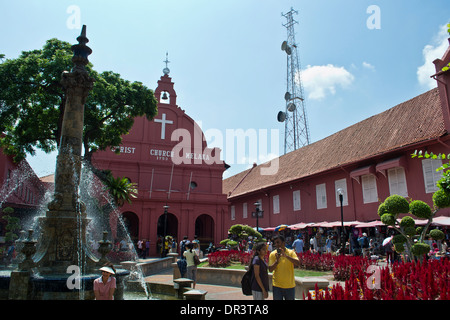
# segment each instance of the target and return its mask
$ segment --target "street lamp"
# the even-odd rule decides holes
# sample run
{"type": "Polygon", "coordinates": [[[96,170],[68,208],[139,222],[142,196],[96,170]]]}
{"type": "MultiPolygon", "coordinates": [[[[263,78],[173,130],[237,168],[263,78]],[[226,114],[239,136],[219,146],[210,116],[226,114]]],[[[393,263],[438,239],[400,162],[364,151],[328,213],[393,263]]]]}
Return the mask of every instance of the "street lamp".
{"type": "Polygon", "coordinates": [[[338,188],[337,191],[336,191],[339,197],[341,212],[341,254],[344,254],[345,247],[344,228],[343,208],[343,201],[344,191],[342,188],[338,188]]]}
{"type": "Polygon", "coordinates": [[[255,208],[255,212],[252,212],[252,216],[255,217],[256,217],[256,231],[259,232],[259,217],[263,217],[264,210],[260,210],[260,203],[258,201],[254,203],[255,208]]]}
{"type": "Polygon", "coordinates": [[[166,242],[167,224],[167,215],[169,206],[167,204],[163,206],[164,210],[164,230],[163,234],[162,249],[162,254],[161,252],[162,257],[164,257],[166,252],[165,253],[166,242]]]}

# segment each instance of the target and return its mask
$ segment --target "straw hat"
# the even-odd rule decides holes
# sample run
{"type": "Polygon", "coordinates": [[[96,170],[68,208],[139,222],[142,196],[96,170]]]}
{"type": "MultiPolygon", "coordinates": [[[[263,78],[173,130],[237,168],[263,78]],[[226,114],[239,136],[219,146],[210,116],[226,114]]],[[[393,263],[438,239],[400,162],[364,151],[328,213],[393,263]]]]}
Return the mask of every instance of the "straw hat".
{"type": "Polygon", "coordinates": [[[103,267],[98,270],[103,271],[113,274],[115,274],[114,270],[111,268],[106,266],[104,267],[103,267]]]}

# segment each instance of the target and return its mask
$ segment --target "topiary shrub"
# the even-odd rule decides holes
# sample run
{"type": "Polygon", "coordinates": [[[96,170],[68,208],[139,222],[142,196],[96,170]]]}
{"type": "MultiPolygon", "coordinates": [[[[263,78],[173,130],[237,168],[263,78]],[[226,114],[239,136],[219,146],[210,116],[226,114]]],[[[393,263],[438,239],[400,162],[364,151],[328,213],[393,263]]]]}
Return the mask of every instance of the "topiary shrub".
{"type": "Polygon", "coordinates": [[[378,214],[380,217],[380,219],[382,215],[389,212],[386,211],[386,208],[384,203],[383,203],[381,203],[378,208],[378,214]]]}
{"type": "Polygon", "coordinates": [[[408,202],[404,197],[397,195],[391,195],[384,201],[385,209],[387,212],[395,216],[396,216],[401,213],[408,213],[410,209],[410,206],[408,202]]]}
{"type": "Polygon", "coordinates": [[[434,193],[432,197],[434,205],[439,208],[443,208],[450,207],[450,194],[441,189],[440,189],[434,193]]]}
{"type": "Polygon", "coordinates": [[[389,213],[386,213],[381,216],[381,221],[386,225],[391,226],[395,225],[396,219],[393,215],[389,213]]]}
{"type": "Polygon", "coordinates": [[[415,222],[413,218],[410,216],[406,216],[401,219],[400,226],[404,228],[410,227],[414,227],[415,226],[415,222]]]}
{"type": "Polygon", "coordinates": [[[430,247],[428,244],[419,242],[413,245],[411,249],[412,254],[418,257],[422,257],[423,255],[428,253],[430,251],[430,247]]]}
{"type": "Polygon", "coordinates": [[[403,244],[408,240],[405,238],[406,237],[400,234],[398,234],[393,237],[392,242],[395,244],[393,245],[398,244],[403,244]]]}
{"type": "Polygon", "coordinates": [[[401,253],[405,251],[405,248],[403,243],[399,244],[401,243],[396,243],[398,244],[394,244],[394,249],[397,253],[401,253]]]}
{"type": "Polygon", "coordinates": [[[432,212],[430,206],[423,201],[419,200],[413,200],[409,205],[410,210],[411,214],[412,214],[419,218],[428,219],[432,216],[432,212]]]}
{"type": "Polygon", "coordinates": [[[405,234],[411,237],[415,235],[416,235],[416,229],[413,227],[408,227],[404,228],[404,230],[405,234]]]}
{"type": "Polygon", "coordinates": [[[443,240],[445,238],[445,234],[440,230],[436,229],[432,229],[434,230],[431,230],[429,234],[431,238],[433,238],[435,240],[443,240]]]}

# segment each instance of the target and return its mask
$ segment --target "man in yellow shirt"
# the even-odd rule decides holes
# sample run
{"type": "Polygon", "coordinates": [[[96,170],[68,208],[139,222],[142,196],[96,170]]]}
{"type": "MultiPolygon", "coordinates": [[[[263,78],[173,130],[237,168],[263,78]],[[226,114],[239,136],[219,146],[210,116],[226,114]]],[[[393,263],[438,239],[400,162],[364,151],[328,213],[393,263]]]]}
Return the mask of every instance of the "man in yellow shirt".
{"type": "Polygon", "coordinates": [[[273,282],[273,299],[276,300],[295,300],[295,285],[294,266],[299,266],[299,260],[294,250],[287,249],[285,246],[285,238],[281,235],[279,235],[274,238],[274,243],[276,250],[272,251],[269,257],[269,272],[273,272],[272,280],[273,282]]]}

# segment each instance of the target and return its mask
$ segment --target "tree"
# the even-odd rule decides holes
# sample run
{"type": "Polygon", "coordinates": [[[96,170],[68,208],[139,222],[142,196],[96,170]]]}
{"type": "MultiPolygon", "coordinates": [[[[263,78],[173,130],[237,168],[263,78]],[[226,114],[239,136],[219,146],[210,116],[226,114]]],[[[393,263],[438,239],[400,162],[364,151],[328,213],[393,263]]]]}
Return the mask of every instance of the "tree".
{"type": "Polygon", "coordinates": [[[110,174],[107,179],[106,186],[114,200],[117,206],[122,207],[126,202],[131,204],[132,198],[137,198],[137,188],[136,183],[131,183],[126,177],[120,178],[121,177],[115,178],[110,174]]]}
{"type": "Polygon", "coordinates": [[[20,229],[21,227],[19,218],[12,216],[13,212],[14,214],[14,209],[10,207],[8,207],[3,209],[3,213],[7,214],[2,217],[2,218],[7,221],[7,225],[5,226],[5,230],[7,231],[5,235],[5,241],[7,242],[11,242],[11,243],[18,239],[18,237],[17,233],[20,229]]]}
{"type": "MultiPolygon", "coordinates": [[[[393,237],[394,249],[399,253],[403,252],[406,246],[409,252],[421,260],[425,254],[429,252],[431,247],[423,241],[428,236],[434,240],[442,240],[444,237],[444,233],[438,229],[434,229],[429,232],[428,231],[437,212],[443,208],[450,207],[450,169],[450,163],[444,163],[437,171],[443,170],[443,176],[437,183],[438,190],[432,195],[433,203],[433,208],[423,201],[419,200],[415,200],[409,201],[404,197],[397,195],[391,195],[379,206],[378,213],[383,223],[397,230],[399,234],[393,237]],[[401,214],[406,214],[408,213],[420,219],[428,219],[427,223],[422,227],[416,227],[414,219],[410,216],[404,216],[399,222],[397,218],[401,214]]],[[[450,159],[450,155],[440,154],[435,154],[416,150],[411,156],[420,158],[443,159],[441,160],[450,159]]]]}
{"type": "Polygon", "coordinates": [[[226,245],[234,246],[241,242],[241,241],[245,240],[250,236],[254,237],[254,242],[256,243],[258,242],[265,241],[260,233],[251,227],[247,225],[236,224],[236,225],[231,226],[229,230],[228,231],[233,237],[233,239],[237,240],[237,241],[226,239],[221,241],[220,243],[226,245]],[[230,241],[225,241],[228,240],[230,241]]]}
{"type": "MultiPolygon", "coordinates": [[[[65,106],[65,96],[60,81],[62,72],[72,69],[72,53],[70,44],[56,39],[49,39],[42,49],[24,52],[16,59],[8,59],[0,64],[0,131],[5,134],[0,139],[0,145],[6,154],[13,155],[16,163],[25,158],[27,154],[34,155],[36,148],[48,153],[57,150],[60,139],[62,122],[65,106]]],[[[97,73],[90,62],[86,68],[95,81],[94,86],[85,103],[85,119],[83,136],[84,160],[90,162],[93,153],[99,150],[104,150],[118,146],[122,143],[122,136],[128,133],[134,122],[134,118],[138,116],[146,116],[150,121],[157,114],[157,102],[152,91],[140,82],[132,82],[122,79],[119,74],[109,71],[97,73]]],[[[102,175],[97,170],[96,173],[102,181],[106,180],[107,175],[102,175]]],[[[116,148],[115,152],[119,153],[120,148],[116,148]]]]}

